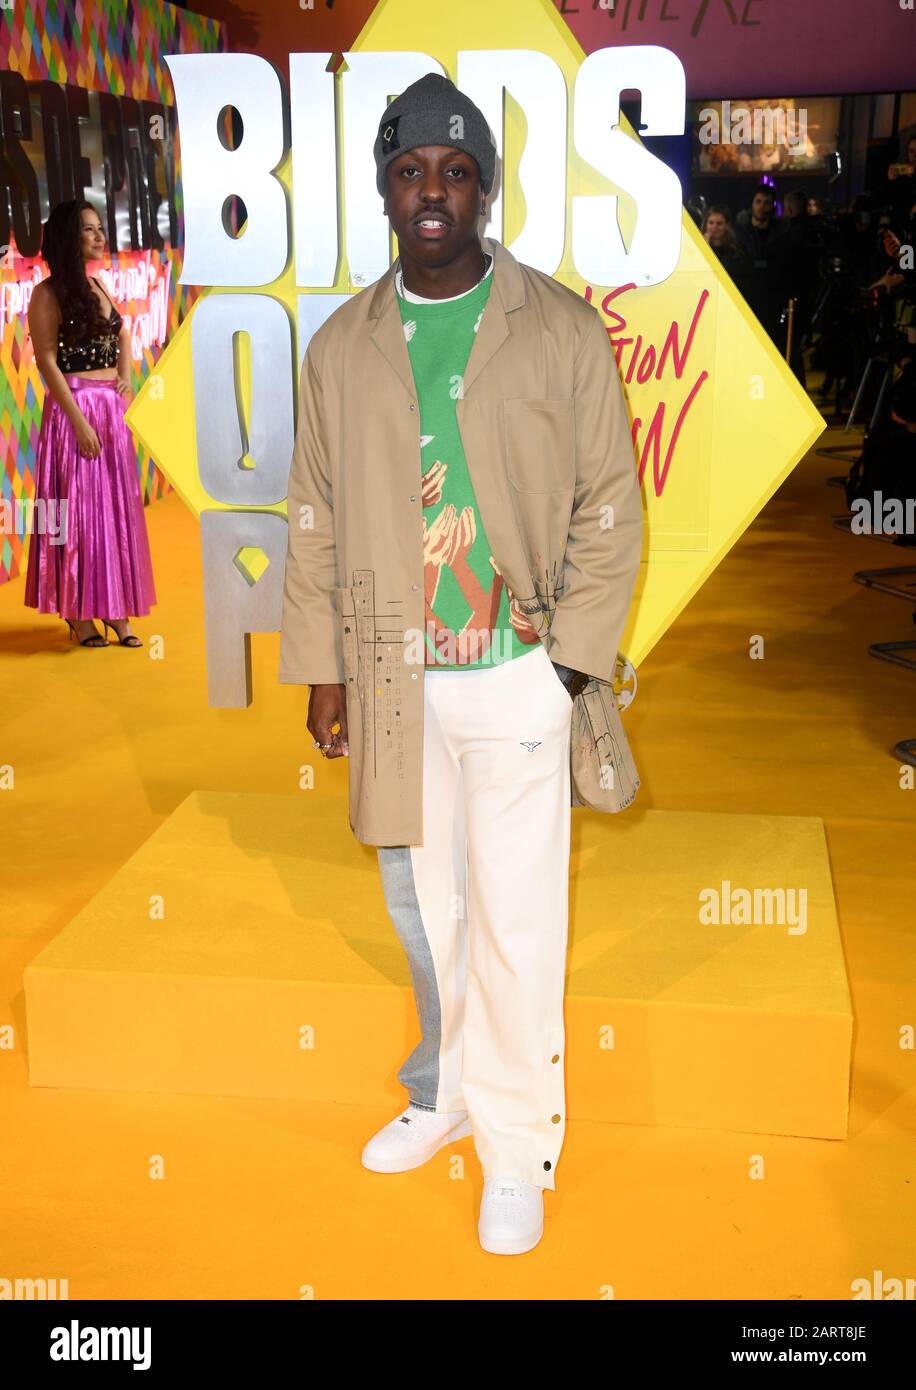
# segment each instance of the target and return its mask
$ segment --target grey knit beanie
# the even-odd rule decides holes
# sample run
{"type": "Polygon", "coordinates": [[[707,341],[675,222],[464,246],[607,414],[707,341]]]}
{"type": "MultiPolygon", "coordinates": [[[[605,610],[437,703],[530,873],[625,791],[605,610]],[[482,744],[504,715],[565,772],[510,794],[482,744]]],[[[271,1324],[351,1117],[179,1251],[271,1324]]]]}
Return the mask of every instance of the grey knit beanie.
{"type": "Polygon", "coordinates": [[[491,191],[495,176],[496,152],[486,120],[479,108],[446,77],[436,73],[429,73],[411,85],[388,106],[381,120],[374,145],[378,192],[384,196],[387,165],[398,156],[417,147],[435,145],[453,147],[465,151],[475,159],[480,171],[481,187],[486,195],[491,191]]]}

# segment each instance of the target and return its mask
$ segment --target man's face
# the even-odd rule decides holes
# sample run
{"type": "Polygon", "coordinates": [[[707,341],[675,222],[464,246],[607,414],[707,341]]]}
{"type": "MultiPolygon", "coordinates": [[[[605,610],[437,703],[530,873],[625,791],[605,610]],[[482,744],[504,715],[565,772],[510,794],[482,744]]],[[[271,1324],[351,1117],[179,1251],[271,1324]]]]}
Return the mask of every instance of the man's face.
{"type": "Polygon", "coordinates": [[[387,167],[385,209],[401,248],[415,260],[431,267],[447,265],[479,239],[478,225],[483,200],[478,166],[474,158],[459,149],[443,146],[428,146],[408,151],[394,159],[387,167]]]}
{"type": "Polygon", "coordinates": [[[765,193],[758,193],[754,195],[752,203],[752,215],[755,220],[762,221],[768,220],[772,214],[773,202],[771,196],[765,193]]]}

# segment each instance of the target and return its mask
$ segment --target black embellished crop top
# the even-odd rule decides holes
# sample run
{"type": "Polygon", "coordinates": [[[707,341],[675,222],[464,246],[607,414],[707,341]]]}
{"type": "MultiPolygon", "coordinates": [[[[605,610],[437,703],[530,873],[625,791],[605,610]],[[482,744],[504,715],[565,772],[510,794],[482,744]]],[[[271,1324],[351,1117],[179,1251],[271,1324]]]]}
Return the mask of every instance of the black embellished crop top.
{"type": "Polygon", "coordinates": [[[56,364],[63,373],[73,373],[101,368],[117,367],[119,352],[118,336],[123,322],[116,308],[100,283],[96,280],[111,305],[111,310],[105,331],[82,339],[70,346],[64,345],[62,331],[59,331],[56,364]]]}

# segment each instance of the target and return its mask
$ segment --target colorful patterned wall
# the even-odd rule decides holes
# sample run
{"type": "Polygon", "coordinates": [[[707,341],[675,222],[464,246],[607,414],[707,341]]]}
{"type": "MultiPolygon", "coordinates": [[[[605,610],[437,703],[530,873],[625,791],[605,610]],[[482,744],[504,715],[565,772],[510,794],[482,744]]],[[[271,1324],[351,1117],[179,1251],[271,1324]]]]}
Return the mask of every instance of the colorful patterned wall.
{"type": "MultiPolygon", "coordinates": [[[[16,70],[28,81],[47,79],[143,100],[173,104],[171,82],[162,56],[177,52],[222,52],[228,49],[225,27],[211,19],[151,0],[32,0],[0,11],[0,70],[16,70]]],[[[32,281],[47,272],[42,261],[18,258],[14,248],[0,272],[0,493],[11,506],[34,496],[34,459],[45,391],[30,346],[26,316],[32,281]]],[[[157,251],[124,251],[106,257],[98,273],[123,314],[131,316],[140,358],[134,360],[133,381],[135,391],[197,298],[197,289],[178,286],[181,268],[181,205],[179,180],[176,195],[179,229],[178,247],[157,251]]],[[[0,584],[17,576],[22,569],[26,540],[21,527],[0,532],[0,584]]],[[[148,454],[137,448],[142,491],[147,504],[171,490],[148,454]]]]}

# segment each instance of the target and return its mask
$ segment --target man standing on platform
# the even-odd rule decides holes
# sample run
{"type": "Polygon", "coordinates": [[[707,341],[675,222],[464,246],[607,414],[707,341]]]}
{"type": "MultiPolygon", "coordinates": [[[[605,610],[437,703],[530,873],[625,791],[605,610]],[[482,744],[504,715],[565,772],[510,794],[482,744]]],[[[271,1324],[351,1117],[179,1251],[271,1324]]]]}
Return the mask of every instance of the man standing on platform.
{"type": "MultiPolygon", "coordinates": [[[[611,681],[641,556],[642,508],[627,412],[607,331],[593,306],[478,232],[495,176],[496,153],[483,113],[447,79],[430,73],[397,97],[382,116],[374,147],[378,186],[400,255],[387,273],[332,314],[310,341],[301,373],[297,432],[289,486],[289,530],[279,680],[311,685],[307,727],[326,757],[349,756],[349,823],[358,840],[377,847],[386,906],[409,961],[423,1037],[398,1072],[410,1105],[366,1144],[363,1166],[385,1174],[419,1167],[444,1145],[472,1133],[485,1180],[477,1234],[485,1251],[512,1254],[530,1250],[543,1235],[543,1187],[552,1188],[565,1128],[563,1000],[568,921],[572,717],[583,691],[611,681]]],[[[580,801],[605,811],[621,809],[608,792],[580,801]]]]}

